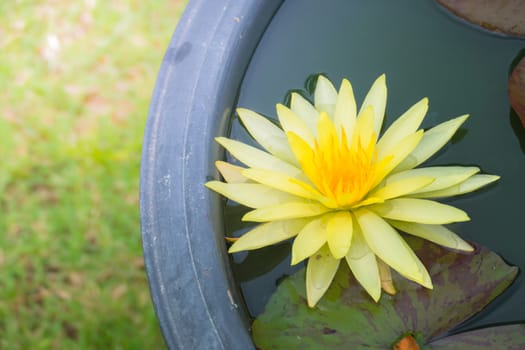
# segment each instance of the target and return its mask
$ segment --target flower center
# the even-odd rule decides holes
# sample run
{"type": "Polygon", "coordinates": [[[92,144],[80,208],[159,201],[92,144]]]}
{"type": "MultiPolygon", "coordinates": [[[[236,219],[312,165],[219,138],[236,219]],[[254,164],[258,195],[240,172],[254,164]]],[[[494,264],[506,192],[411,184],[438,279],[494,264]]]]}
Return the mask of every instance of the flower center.
{"type": "Polygon", "coordinates": [[[370,142],[365,148],[359,141],[355,147],[349,147],[343,129],[343,137],[339,141],[337,135],[331,135],[330,137],[315,143],[314,154],[313,160],[316,171],[310,178],[324,195],[335,200],[342,207],[350,206],[361,200],[368,192],[371,188],[372,183],[376,166],[377,153],[375,150],[375,142],[370,142]]]}
{"type": "Polygon", "coordinates": [[[302,168],[305,173],[323,195],[335,201],[339,208],[349,208],[354,206],[364,199],[368,192],[376,185],[377,176],[386,161],[378,161],[378,156],[376,148],[376,137],[373,132],[363,134],[355,133],[349,143],[345,130],[342,126],[339,134],[332,122],[327,116],[321,116],[318,127],[318,137],[315,141],[311,156],[301,161],[302,168]]]}

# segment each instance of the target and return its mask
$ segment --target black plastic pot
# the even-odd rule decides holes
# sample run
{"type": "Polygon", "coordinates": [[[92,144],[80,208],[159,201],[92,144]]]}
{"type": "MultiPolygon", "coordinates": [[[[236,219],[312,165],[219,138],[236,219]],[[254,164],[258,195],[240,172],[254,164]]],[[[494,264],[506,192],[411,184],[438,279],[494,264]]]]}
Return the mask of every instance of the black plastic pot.
{"type": "Polygon", "coordinates": [[[176,29],[162,63],[151,104],[144,141],[141,175],[141,216],[144,253],[153,301],[166,343],[171,349],[254,349],[248,330],[247,316],[233,280],[225,247],[221,209],[218,198],[204,187],[205,180],[215,176],[214,162],[221,154],[212,138],[225,132],[247,64],[265,28],[282,1],[193,0],[189,4],[176,29]]]}
{"type": "MultiPolygon", "coordinates": [[[[523,269],[525,262],[516,233],[516,224],[522,221],[522,181],[525,168],[519,143],[521,129],[508,125],[509,106],[506,91],[509,64],[523,47],[523,41],[491,35],[463,24],[442,11],[434,2],[332,0],[329,5],[319,0],[286,1],[276,0],[194,0],[189,4],[168,48],[153,97],[145,138],[141,184],[141,202],[144,251],[152,295],[164,336],[170,348],[195,349],[253,349],[244,304],[234,283],[224,242],[222,209],[219,197],[203,187],[206,180],[217,177],[213,163],[224,156],[212,137],[229,133],[231,137],[241,140],[248,137],[237,120],[233,119],[229,131],[230,117],[235,105],[252,109],[270,117],[275,115],[274,108],[290,88],[298,88],[311,73],[323,72],[336,83],[343,77],[351,78],[357,98],[360,102],[370,83],[381,73],[387,73],[389,90],[386,124],[423,96],[430,96],[431,104],[425,127],[429,127],[456,115],[468,112],[472,115],[455,144],[452,152],[444,152],[427,165],[482,163],[485,171],[501,175],[502,179],[495,188],[487,192],[455,199],[454,204],[467,211],[473,220],[465,226],[454,226],[463,237],[493,249],[523,269]]],[[[488,324],[519,321],[525,309],[523,282],[518,280],[507,295],[470,323],[468,327],[479,327],[488,324]]],[[[275,288],[275,282],[284,272],[273,271],[241,282],[245,301],[253,315],[259,314],[275,288]]]]}

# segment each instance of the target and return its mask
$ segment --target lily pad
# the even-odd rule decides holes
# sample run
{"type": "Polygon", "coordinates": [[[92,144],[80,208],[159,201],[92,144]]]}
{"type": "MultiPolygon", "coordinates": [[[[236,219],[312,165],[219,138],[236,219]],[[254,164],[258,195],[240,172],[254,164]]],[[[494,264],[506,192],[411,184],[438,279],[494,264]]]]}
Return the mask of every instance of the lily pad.
{"type": "Polygon", "coordinates": [[[525,57],[523,57],[517,64],[514,68],[509,78],[508,85],[508,89],[510,105],[519,117],[523,126],[525,127],[525,57]]]}
{"type": "Polygon", "coordinates": [[[525,324],[516,324],[486,328],[468,332],[462,333],[444,338],[440,340],[433,342],[429,348],[433,350],[452,350],[461,349],[476,350],[497,349],[518,350],[525,349],[525,324]]]}
{"type": "Polygon", "coordinates": [[[494,0],[490,1],[486,0],[437,0],[442,6],[454,14],[472,23],[490,31],[519,36],[525,36],[525,1],[521,0],[494,0]]]}
{"type": "Polygon", "coordinates": [[[517,275],[518,268],[507,265],[498,255],[483,247],[475,245],[475,252],[470,254],[452,252],[434,244],[407,236],[407,240],[429,270],[435,289],[429,290],[405,279],[394,273],[393,278],[399,293],[393,296],[384,293],[376,304],[355,280],[343,263],[332,285],[323,299],[312,309],[307,306],[304,282],[304,269],[283,281],[269,301],[264,312],[253,322],[253,339],[259,349],[317,349],[321,348],[334,349],[389,349],[405,335],[410,334],[421,344],[426,344],[477,313],[510,285],[517,275]]]}

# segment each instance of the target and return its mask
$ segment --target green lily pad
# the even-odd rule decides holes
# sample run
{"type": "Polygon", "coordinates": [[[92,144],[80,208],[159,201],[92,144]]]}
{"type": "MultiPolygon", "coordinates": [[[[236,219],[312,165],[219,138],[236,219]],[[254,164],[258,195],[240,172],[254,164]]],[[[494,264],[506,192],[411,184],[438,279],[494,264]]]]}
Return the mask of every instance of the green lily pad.
{"type": "Polygon", "coordinates": [[[523,126],[525,127],[525,57],[523,57],[517,64],[514,68],[509,78],[508,85],[508,89],[510,105],[519,117],[523,126]]]}
{"type": "Polygon", "coordinates": [[[519,36],[525,36],[525,2],[521,0],[493,0],[489,1],[471,0],[437,0],[443,7],[456,15],[468,21],[485,29],[496,32],[519,36]]]}
{"type": "Polygon", "coordinates": [[[253,338],[258,349],[324,349],[390,349],[403,335],[410,334],[421,344],[427,343],[474,315],[508,287],[516,277],[519,268],[507,265],[498,255],[483,247],[477,246],[473,254],[456,253],[413,237],[407,237],[407,241],[428,268],[434,284],[434,290],[428,290],[393,273],[393,280],[399,292],[394,297],[384,293],[376,304],[355,280],[346,265],[342,264],[331,287],[315,308],[309,308],[306,301],[304,269],[283,281],[268,303],[265,310],[253,323],[253,338]]]}
{"type": "Polygon", "coordinates": [[[459,349],[472,350],[503,349],[512,350],[518,350],[525,349],[525,324],[516,324],[486,328],[450,336],[434,342],[430,345],[429,349],[434,350],[455,350],[459,349]]]}

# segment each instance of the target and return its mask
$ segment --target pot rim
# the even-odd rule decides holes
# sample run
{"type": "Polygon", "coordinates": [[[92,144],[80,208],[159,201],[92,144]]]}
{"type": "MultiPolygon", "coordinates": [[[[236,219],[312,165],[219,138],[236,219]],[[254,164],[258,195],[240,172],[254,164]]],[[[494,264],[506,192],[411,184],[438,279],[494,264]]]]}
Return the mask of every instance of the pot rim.
{"type": "Polygon", "coordinates": [[[224,239],[221,199],[203,186],[206,181],[217,176],[213,161],[220,159],[222,152],[213,140],[213,136],[225,134],[247,65],[264,31],[283,0],[255,1],[222,0],[218,1],[192,0],[187,6],[172,37],[162,63],[151,100],[145,132],[142,157],[140,187],[141,230],[145,263],[154,306],[165,341],[170,349],[253,349],[246,310],[233,278],[224,239]]]}

